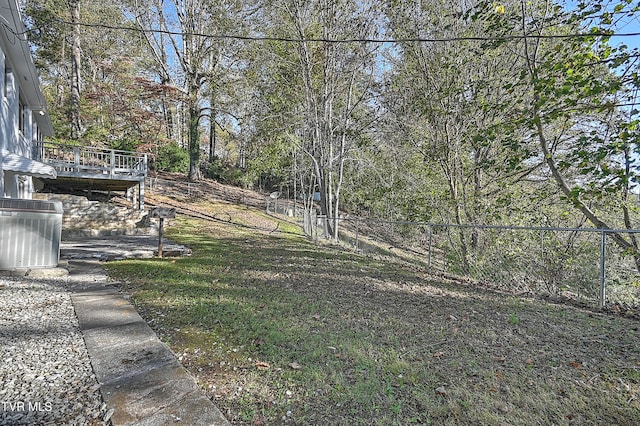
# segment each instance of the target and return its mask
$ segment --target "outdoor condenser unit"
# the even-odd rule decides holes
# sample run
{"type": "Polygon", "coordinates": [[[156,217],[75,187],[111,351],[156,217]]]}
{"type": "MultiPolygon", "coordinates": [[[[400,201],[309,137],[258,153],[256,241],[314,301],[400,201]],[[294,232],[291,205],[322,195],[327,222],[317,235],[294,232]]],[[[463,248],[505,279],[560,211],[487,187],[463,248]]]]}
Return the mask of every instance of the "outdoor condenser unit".
{"type": "Polygon", "coordinates": [[[51,201],[15,199],[0,198],[0,269],[38,268],[57,267],[59,259],[63,209],[60,201],[51,201]]]}

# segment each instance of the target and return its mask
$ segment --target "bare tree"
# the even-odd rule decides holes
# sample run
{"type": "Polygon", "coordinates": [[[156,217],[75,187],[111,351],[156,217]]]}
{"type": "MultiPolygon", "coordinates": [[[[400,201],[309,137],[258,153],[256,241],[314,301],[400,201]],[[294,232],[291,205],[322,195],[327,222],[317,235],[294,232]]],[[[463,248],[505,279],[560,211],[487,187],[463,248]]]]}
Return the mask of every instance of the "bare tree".
{"type": "Polygon", "coordinates": [[[71,18],[72,32],[72,44],[71,48],[72,66],[71,80],[70,105],[71,139],[78,140],[82,134],[82,126],[80,113],[81,107],[81,46],[80,15],[80,0],[68,0],[68,4],[71,18]]]}
{"type": "MultiPolygon", "coordinates": [[[[188,178],[193,181],[198,180],[200,175],[201,140],[202,118],[211,115],[210,99],[215,99],[214,92],[218,86],[214,80],[228,63],[220,60],[223,51],[234,48],[233,44],[217,38],[217,34],[233,30],[238,34],[242,34],[243,18],[246,12],[243,3],[233,1],[191,0],[135,0],[132,5],[138,24],[143,31],[145,39],[154,59],[155,66],[162,83],[181,87],[181,104],[185,113],[187,148],[190,160],[188,178]]],[[[173,114],[167,104],[166,113],[169,130],[173,129],[175,122],[173,114]]]]}
{"type": "Polygon", "coordinates": [[[295,60],[292,64],[299,83],[302,96],[299,111],[303,118],[301,125],[292,136],[298,149],[305,153],[311,165],[308,173],[315,177],[320,195],[321,213],[333,219],[328,227],[330,235],[337,240],[341,194],[347,163],[370,127],[374,110],[372,91],[375,81],[376,53],[378,46],[366,43],[343,43],[339,41],[354,38],[365,39],[375,37],[379,29],[376,19],[376,5],[372,2],[355,3],[343,1],[304,1],[295,0],[282,3],[277,9],[286,20],[286,28],[297,40],[295,44],[295,60]]]}

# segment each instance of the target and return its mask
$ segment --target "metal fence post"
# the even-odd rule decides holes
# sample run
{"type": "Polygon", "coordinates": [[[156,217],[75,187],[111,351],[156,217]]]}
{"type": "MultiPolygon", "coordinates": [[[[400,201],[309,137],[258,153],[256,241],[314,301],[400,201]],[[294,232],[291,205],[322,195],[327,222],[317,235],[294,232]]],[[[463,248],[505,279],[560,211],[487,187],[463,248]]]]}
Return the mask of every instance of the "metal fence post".
{"type": "Polygon", "coordinates": [[[429,225],[428,230],[429,230],[428,245],[428,269],[431,269],[432,255],[432,227],[433,226],[429,225]]]}
{"type": "Polygon", "coordinates": [[[605,271],[606,261],[606,231],[601,231],[601,241],[600,278],[600,290],[599,307],[600,309],[604,308],[605,304],[606,296],[606,286],[605,279],[606,275],[605,271]]]}

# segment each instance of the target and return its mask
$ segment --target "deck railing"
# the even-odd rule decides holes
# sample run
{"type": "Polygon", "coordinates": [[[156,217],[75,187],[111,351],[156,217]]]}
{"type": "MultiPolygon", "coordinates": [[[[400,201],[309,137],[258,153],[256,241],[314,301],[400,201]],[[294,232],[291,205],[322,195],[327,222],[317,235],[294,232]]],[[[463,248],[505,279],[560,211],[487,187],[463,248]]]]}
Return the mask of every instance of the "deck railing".
{"type": "Polygon", "coordinates": [[[47,143],[43,143],[34,147],[34,158],[55,168],[59,176],[100,177],[108,179],[143,180],[146,175],[147,167],[147,158],[145,154],[139,154],[129,151],[99,148],[88,146],[77,146],[47,143]]]}

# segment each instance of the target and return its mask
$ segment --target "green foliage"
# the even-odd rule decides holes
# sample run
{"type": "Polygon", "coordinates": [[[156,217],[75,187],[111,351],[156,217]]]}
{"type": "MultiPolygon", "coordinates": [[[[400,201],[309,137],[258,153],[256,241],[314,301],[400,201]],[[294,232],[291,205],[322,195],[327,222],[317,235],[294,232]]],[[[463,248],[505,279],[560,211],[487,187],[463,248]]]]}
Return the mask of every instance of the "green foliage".
{"type": "Polygon", "coordinates": [[[220,158],[216,157],[212,161],[202,164],[201,168],[205,177],[227,184],[247,188],[253,188],[254,183],[250,176],[247,175],[246,171],[238,167],[223,161],[220,158]]]}
{"type": "Polygon", "coordinates": [[[189,156],[187,152],[172,141],[171,143],[166,144],[159,147],[157,156],[151,158],[150,164],[150,168],[154,170],[185,173],[189,170],[189,156]]]}
{"type": "MultiPolygon", "coordinates": [[[[626,0],[612,6],[603,2],[581,3],[569,12],[555,6],[551,11],[531,2],[516,8],[506,8],[506,14],[497,14],[492,2],[480,2],[472,13],[474,21],[485,23],[488,34],[496,40],[486,44],[495,48],[504,44],[503,35],[535,33],[547,38],[529,38],[513,44],[519,49],[521,59],[515,62],[513,75],[517,78],[502,86],[513,96],[494,106],[500,110],[512,112],[512,118],[496,124],[495,133],[504,132],[510,168],[515,170],[520,165],[540,160],[561,193],[561,198],[583,214],[596,227],[633,227],[634,218],[629,217],[628,196],[640,176],[637,161],[631,153],[637,152],[640,139],[637,131],[638,111],[629,107],[637,102],[637,50],[629,51],[625,45],[612,46],[610,36],[614,28],[613,15],[632,15],[639,10],[626,0]],[[569,36],[577,33],[589,33],[581,37],[569,36]]],[[[626,250],[636,243],[616,236],[617,243],[626,250]]]]}
{"type": "Polygon", "coordinates": [[[223,181],[224,167],[220,158],[215,157],[211,159],[206,163],[202,164],[202,169],[203,173],[206,178],[213,179],[217,181],[223,181]]]}
{"type": "MultiPolygon", "coordinates": [[[[400,213],[405,218],[416,219],[421,216],[428,220],[449,223],[492,223],[502,217],[508,217],[513,205],[501,205],[497,200],[510,198],[522,178],[530,171],[532,164],[523,164],[524,152],[516,160],[508,152],[509,141],[499,123],[513,119],[515,108],[519,107],[510,93],[501,86],[513,84],[513,59],[508,48],[501,46],[484,46],[480,41],[465,40],[452,43],[399,43],[397,57],[385,93],[390,119],[388,137],[392,146],[389,166],[398,168],[397,175],[404,183],[400,213]],[[509,108],[498,108],[501,103],[510,104],[509,108]]],[[[421,37],[421,28],[437,27],[441,29],[442,37],[461,38],[484,33],[487,23],[467,20],[463,15],[443,13],[435,4],[400,1],[387,8],[391,29],[396,39],[421,37]]],[[[515,134],[512,139],[521,139],[515,134]]]]}
{"type": "Polygon", "coordinates": [[[131,151],[136,151],[140,145],[140,141],[134,139],[130,139],[124,138],[126,139],[121,139],[111,142],[111,148],[116,150],[131,151]]]}
{"type": "Polygon", "coordinates": [[[516,314],[512,312],[509,316],[509,323],[514,326],[516,326],[520,324],[520,319],[516,314]]]}
{"type": "Polygon", "coordinates": [[[63,46],[65,42],[65,30],[63,25],[58,19],[67,19],[68,11],[67,1],[62,0],[28,0],[25,5],[25,11],[27,18],[26,24],[31,30],[27,35],[31,42],[38,46],[36,58],[36,66],[42,70],[46,70],[50,64],[58,63],[63,60],[63,46]]]}
{"type": "Polygon", "coordinates": [[[284,186],[292,186],[292,175],[291,171],[292,161],[292,147],[288,137],[283,135],[272,140],[266,143],[262,143],[259,150],[249,162],[247,170],[247,179],[257,184],[263,190],[269,192],[279,190],[284,186]]]}

